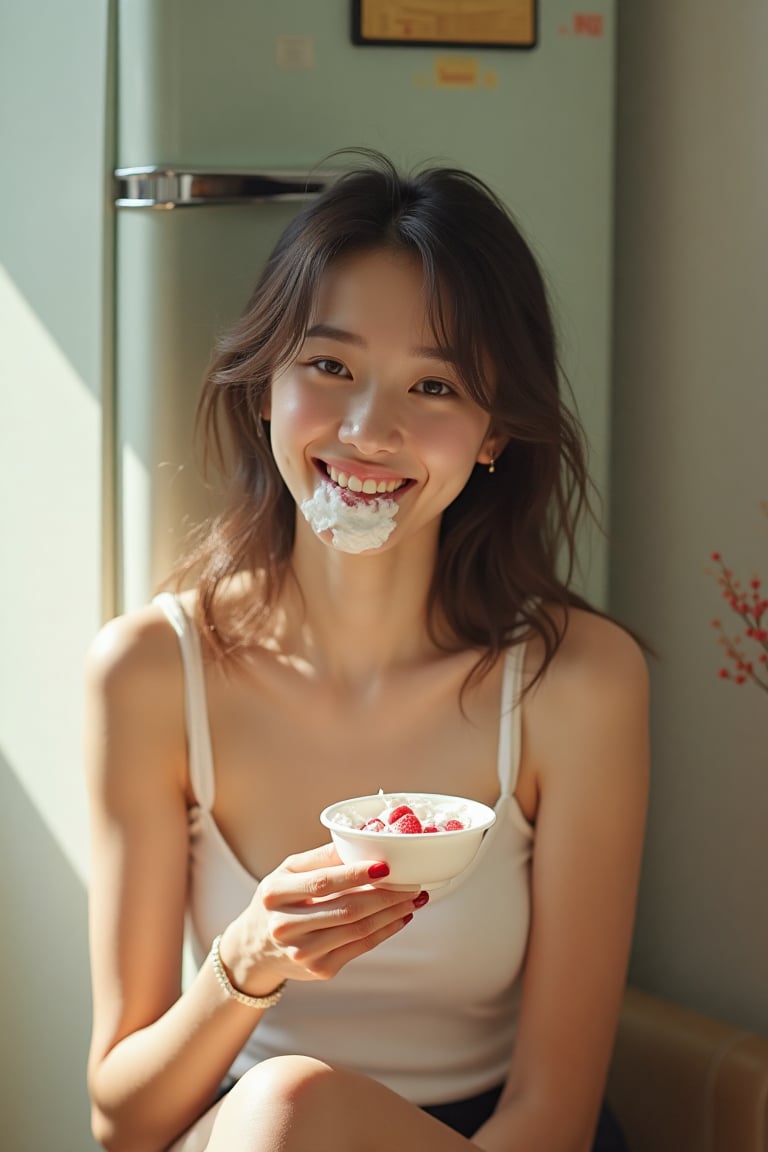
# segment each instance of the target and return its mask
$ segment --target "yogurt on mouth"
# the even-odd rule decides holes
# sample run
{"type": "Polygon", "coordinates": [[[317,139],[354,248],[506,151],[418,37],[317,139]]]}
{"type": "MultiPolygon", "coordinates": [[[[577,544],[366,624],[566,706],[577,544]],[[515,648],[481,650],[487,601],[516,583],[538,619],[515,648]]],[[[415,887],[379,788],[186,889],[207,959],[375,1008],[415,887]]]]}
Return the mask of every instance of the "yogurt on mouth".
{"type": "Polygon", "coordinates": [[[316,534],[329,530],[332,534],[332,543],[338,550],[351,554],[377,548],[386,542],[396,526],[395,519],[400,505],[394,500],[379,496],[375,498],[358,498],[349,492],[327,482],[322,482],[316,489],[312,497],[304,500],[300,506],[301,512],[316,534]]]}

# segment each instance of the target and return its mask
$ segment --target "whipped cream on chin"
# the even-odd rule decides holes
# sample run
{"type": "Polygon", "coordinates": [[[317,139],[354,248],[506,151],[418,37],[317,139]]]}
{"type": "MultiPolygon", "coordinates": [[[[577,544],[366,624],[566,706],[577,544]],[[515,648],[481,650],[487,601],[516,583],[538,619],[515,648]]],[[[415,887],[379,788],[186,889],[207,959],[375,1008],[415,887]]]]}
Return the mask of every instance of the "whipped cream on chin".
{"type": "Polygon", "coordinates": [[[343,490],[327,482],[322,482],[316,489],[312,497],[304,500],[300,506],[301,512],[316,534],[331,530],[333,545],[341,551],[354,554],[379,547],[386,542],[396,526],[395,521],[399,506],[396,501],[385,497],[367,498],[358,498],[347,489],[343,490]]]}

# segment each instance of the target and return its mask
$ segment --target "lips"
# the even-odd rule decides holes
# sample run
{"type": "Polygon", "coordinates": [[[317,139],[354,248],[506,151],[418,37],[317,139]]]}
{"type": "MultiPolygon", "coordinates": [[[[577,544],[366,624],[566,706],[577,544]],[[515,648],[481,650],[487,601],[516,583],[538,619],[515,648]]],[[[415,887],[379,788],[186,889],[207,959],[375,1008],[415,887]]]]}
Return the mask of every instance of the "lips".
{"type": "Polygon", "coordinates": [[[340,488],[356,494],[367,495],[391,495],[409,483],[408,479],[393,477],[380,477],[360,475],[337,466],[318,461],[319,466],[323,467],[328,478],[340,488]]]}

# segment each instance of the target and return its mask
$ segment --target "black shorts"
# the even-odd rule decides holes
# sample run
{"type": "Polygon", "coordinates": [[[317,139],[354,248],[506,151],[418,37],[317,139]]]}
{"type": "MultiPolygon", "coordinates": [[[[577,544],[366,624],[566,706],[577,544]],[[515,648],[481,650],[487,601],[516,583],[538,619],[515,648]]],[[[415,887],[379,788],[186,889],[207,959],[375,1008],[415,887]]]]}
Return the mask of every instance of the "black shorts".
{"type": "MultiPolygon", "coordinates": [[[[433,1106],[421,1106],[423,1110],[466,1137],[471,1138],[494,1111],[503,1087],[500,1085],[476,1096],[459,1101],[433,1106]]],[[[628,1152],[627,1145],[620,1127],[610,1110],[604,1105],[601,1112],[593,1146],[593,1152],[628,1152]]]]}

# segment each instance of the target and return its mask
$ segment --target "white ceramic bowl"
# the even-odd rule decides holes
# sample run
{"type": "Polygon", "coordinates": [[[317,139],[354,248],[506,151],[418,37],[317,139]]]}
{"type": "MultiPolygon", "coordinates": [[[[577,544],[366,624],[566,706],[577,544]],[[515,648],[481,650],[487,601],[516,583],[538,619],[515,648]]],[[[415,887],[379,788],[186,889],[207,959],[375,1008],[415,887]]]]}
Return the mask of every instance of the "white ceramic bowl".
{"type": "Polygon", "coordinates": [[[387,888],[436,888],[446,883],[464,870],[476,855],[486,830],[492,826],[496,818],[494,810],[480,802],[456,796],[428,793],[381,793],[339,801],[324,809],[320,816],[321,823],[329,830],[339,855],[345,864],[368,860],[386,862],[390,868],[390,875],[379,883],[387,888]],[[455,815],[467,825],[462,830],[403,834],[362,830],[359,824],[380,814],[385,807],[392,809],[400,805],[408,805],[417,815],[441,809],[455,815]]]}

